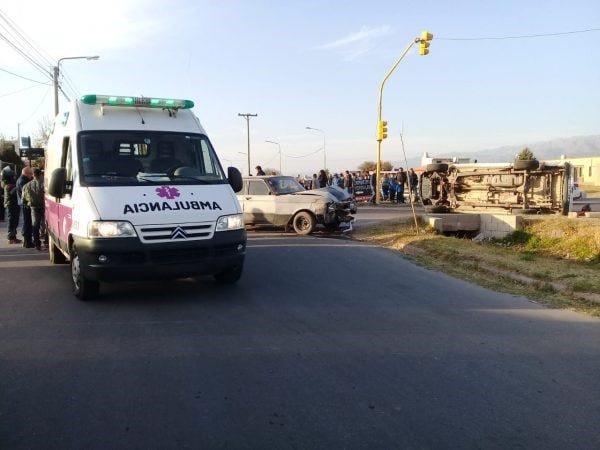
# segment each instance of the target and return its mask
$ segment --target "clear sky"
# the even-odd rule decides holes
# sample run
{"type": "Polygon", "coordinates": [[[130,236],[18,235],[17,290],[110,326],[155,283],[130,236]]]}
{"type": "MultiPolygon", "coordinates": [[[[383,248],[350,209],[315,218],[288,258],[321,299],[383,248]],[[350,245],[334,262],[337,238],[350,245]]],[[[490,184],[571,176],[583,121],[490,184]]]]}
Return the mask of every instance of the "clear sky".
{"type": "MultiPolygon", "coordinates": [[[[600,31],[523,39],[481,40],[450,40],[454,38],[496,37],[554,33],[600,28],[600,1],[568,1],[369,1],[155,0],[106,0],[95,2],[76,0],[0,0],[0,11],[13,21],[47,54],[49,63],[68,56],[99,55],[99,61],[63,61],[61,68],[80,94],[139,95],[193,99],[197,113],[225,166],[234,165],[246,173],[246,122],[237,113],[258,113],[251,121],[251,166],[279,167],[278,147],[265,140],[281,143],[283,172],[287,174],[312,173],[323,167],[323,135],[306,127],[324,129],[328,169],[335,171],[354,168],[363,161],[376,159],[375,133],[379,84],[385,74],[412,39],[426,29],[434,34],[429,56],[418,56],[417,45],[401,63],[385,86],[382,117],[389,122],[389,138],[383,142],[382,158],[404,166],[399,135],[403,131],[408,158],[423,154],[444,155],[569,136],[600,134],[600,31]]],[[[8,137],[17,135],[17,123],[21,123],[21,133],[35,135],[41,116],[53,114],[52,87],[16,77],[5,70],[38,81],[49,81],[4,41],[0,42],[0,133],[8,137]]],[[[6,24],[0,20],[0,33],[7,35],[6,24]]]]}

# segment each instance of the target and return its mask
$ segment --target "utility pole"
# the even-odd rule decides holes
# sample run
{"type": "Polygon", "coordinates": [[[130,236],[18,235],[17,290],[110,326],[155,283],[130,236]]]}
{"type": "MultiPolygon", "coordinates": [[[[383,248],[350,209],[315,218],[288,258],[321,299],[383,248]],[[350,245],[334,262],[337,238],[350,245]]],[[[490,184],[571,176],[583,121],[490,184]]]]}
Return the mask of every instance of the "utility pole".
{"type": "Polygon", "coordinates": [[[257,114],[253,114],[247,113],[243,114],[238,112],[238,116],[243,117],[246,119],[247,125],[247,156],[248,172],[248,176],[252,175],[251,174],[251,169],[250,150],[250,139],[249,122],[251,117],[257,117],[257,114]]]}
{"type": "Polygon", "coordinates": [[[59,106],[58,91],[64,92],[60,86],[59,81],[60,65],[63,60],[81,59],[92,60],[98,60],[100,56],[75,56],[71,57],[66,57],[60,58],[55,66],[53,66],[53,77],[54,99],[54,117],[59,113],[59,106]]]}
{"type": "Polygon", "coordinates": [[[54,98],[54,116],[58,115],[59,111],[58,87],[59,85],[58,79],[59,75],[59,69],[58,65],[53,67],[53,76],[54,98]]]}

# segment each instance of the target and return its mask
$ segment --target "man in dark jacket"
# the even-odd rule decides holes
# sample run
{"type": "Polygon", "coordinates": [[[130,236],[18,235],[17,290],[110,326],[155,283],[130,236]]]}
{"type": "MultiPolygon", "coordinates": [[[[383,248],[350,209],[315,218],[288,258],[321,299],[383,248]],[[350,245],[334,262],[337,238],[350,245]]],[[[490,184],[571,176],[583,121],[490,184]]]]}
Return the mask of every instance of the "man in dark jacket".
{"type": "Polygon", "coordinates": [[[28,183],[23,188],[23,198],[22,196],[24,211],[26,206],[31,212],[33,243],[37,250],[42,250],[42,242],[40,238],[40,231],[44,224],[45,203],[44,196],[44,185],[42,171],[37,167],[33,172],[34,179],[28,183]]]}
{"type": "Polygon", "coordinates": [[[9,244],[19,244],[23,241],[17,239],[17,229],[19,222],[20,208],[18,204],[15,174],[11,170],[10,172],[3,172],[2,177],[3,177],[4,193],[4,203],[7,221],[7,237],[9,244]]]}
{"type": "Polygon", "coordinates": [[[24,167],[22,170],[21,175],[16,182],[18,205],[22,207],[23,215],[22,236],[23,234],[23,247],[28,248],[34,247],[32,235],[32,230],[31,211],[29,207],[25,205],[23,205],[22,196],[23,187],[30,182],[33,176],[33,170],[29,167],[24,167]]]}

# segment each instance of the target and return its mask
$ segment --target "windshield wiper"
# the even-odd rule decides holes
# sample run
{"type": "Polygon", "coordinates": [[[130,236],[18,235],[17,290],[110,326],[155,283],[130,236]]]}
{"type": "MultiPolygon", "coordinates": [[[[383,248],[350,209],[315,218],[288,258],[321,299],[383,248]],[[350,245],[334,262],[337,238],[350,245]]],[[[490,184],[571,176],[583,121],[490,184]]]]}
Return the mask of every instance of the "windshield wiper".
{"type": "Polygon", "coordinates": [[[127,175],[112,173],[85,173],[84,176],[87,177],[94,177],[115,178],[125,178],[129,179],[131,178],[135,178],[135,176],[131,175],[127,175]]]}
{"type": "Polygon", "coordinates": [[[180,180],[189,180],[197,182],[201,184],[211,184],[211,182],[209,181],[200,179],[196,177],[190,176],[178,175],[174,174],[172,175],[168,175],[168,176],[171,180],[175,179],[180,180]]]}
{"type": "MultiPolygon", "coordinates": [[[[136,176],[137,180],[148,182],[154,184],[163,184],[163,182],[159,180],[154,180],[147,177],[141,176],[136,176]]],[[[167,177],[165,174],[164,178],[168,178],[167,177]]],[[[163,177],[162,175],[161,178],[163,178],[163,177]]]]}

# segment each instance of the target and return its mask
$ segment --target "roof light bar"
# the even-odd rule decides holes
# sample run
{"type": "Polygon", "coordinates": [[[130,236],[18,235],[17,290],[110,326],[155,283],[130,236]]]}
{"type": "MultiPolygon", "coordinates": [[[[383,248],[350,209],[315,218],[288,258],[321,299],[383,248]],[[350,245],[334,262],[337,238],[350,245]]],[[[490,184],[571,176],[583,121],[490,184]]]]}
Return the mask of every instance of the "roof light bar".
{"type": "Polygon", "coordinates": [[[157,108],[190,109],[194,107],[194,102],[190,100],[142,97],[117,96],[99,95],[92,94],[82,96],[81,100],[84,104],[93,105],[98,104],[102,105],[117,106],[142,107],[157,108]]]}

